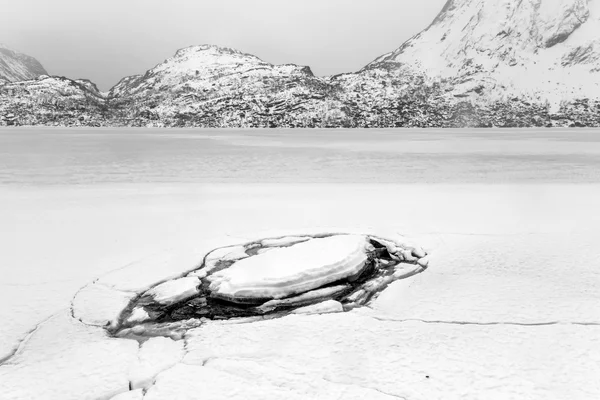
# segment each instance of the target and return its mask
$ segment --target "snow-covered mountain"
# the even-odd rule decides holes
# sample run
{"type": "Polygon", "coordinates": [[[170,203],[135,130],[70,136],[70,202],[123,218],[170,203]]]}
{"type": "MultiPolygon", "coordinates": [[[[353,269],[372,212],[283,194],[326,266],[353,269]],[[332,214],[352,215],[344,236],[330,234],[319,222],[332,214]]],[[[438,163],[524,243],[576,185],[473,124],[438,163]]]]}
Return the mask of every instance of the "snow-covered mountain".
{"type": "Polygon", "coordinates": [[[291,64],[275,65],[268,63],[255,56],[232,49],[209,45],[202,45],[181,49],[172,57],[143,74],[125,78],[109,91],[109,97],[111,104],[122,119],[132,124],[165,124],[179,126],[309,126],[320,125],[328,118],[335,124],[335,114],[329,115],[328,110],[342,107],[331,94],[332,88],[326,80],[314,76],[310,68],[291,64]]]}
{"type": "MultiPolygon", "coordinates": [[[[430,26],[395,50],[376,59],[358,72],[327,77],[315,77],[309,67],[294,65],[273,65],[255,56],[232,49],[209,45],[194,46],[179,50],[176,54],[143,74],[125,78],[112,88],[104,100],[91,82],[72,81],[98,99],[93,107],[104,110],[101,118],[88,118],[96,123],[120,126],[282,127],[379,127],[600,126],[600,0],[449,0],[430,26]]],[[[44,123],[45,119],[28,118],[28,123],[44,123]]],[[[35,94],[26,101],[37,102],[35,94]]],[[[30,115],[37,115],[32,105],[30,115]]]]}
{"type": "Polygon", "coordinates": [[[13,81],[18,81],[34,79],[41,75],[46,75],[47,73],[42,65],[34,58],[11,49],[0,43],[0,80],[13,81]]]}
{"type": "MultiPolygon", "coordinates": [[[[415,112],[419,119],[410,118],[408,122],[428,126],[552,126],[598,126],[600,122],[598,115],[600,94],[600,0],[449,0],[429,27],[406,42],[397,50],[379,57],[356,74],[342,76],[345,87],[359,92],[373,104],[383,103],[383,108],[394,108],[399,99],[415,99],[424,103],[415,112]],[[367,86],[368,90],[356,90],[367,86]]],[[[392,113],[391,118],[402,122],[402,117],[392,113]]]]}
{"type": "Polygon", "coordinates": [[[24,81],[10,82],[0,80],[0,125],[39,125],[60,126],[83,125],[98,126],[107,125],[110,114],[103,94],[99,92],[95,84],[87,80],[72,80],[64,77],[41,75],[37,79],[24,81]]]}
{"type": "Polygon", "coordinates": [[[519,96],[542,102],[549,101],[552,105],[581,98],[600,98],[600,0],[449,0],[441,12],[429,27],[405,43],[397,50],[379,58],[365,68],[395,68],[421,74],[431,80],[450,80],[452,84],[452,95],[460,97],[466,95],[494,100],[519,96]]]}

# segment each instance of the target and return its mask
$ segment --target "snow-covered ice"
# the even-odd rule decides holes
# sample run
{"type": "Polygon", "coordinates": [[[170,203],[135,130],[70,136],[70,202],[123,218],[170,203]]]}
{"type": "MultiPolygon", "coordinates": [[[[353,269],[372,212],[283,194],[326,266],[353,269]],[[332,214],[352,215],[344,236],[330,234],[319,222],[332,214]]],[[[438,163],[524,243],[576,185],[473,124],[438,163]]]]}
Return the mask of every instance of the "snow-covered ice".
{"type": "Polygon", "coordinates": [[[254,299],[267,298],[279,299],[311,290],[356,274],[363,268],[367,260],[367,237],[358,235],[339,235],[325,238],[315,239],[297,244],[290,247],[276,249],[272,251],[238,261],[229,268],[218,272],[208,277],[214,295],[229,299],[242,298],[254,299]]]}
{"type": "Polygon", "coordinates": [[[73,317],[88,325],[105,326],[108,324],[116,324],[121,311],[134,297],[133,293],[124,292],[112,289],[97,283],[93,283],[82,288],[74,297],[72,304],[72,309],[73,317]]]}
{"type": "Polygon", "coordinates": [[[132,389],[146,389],[152,385],[155,377],[160,373],[169,368],[179,363],[184,355],[184,341],[173,341],[171,338],[157,337],[148,340],[141,345],[138,357],[138,362],[134,364],[130,373],[130,380],[132,389]]]}
{"type": "Polygon", "coordinates": [[[144,392],[143,389],[138,389],[130,391],[122,393],[121,393],[111,398],[110,400],[142,400],[144,396],[144,392]]]}
{"type": "Polygon", "coordinates": [[[134,341],[109,338],[102,328],[88,326],[74,319],[66,312],[62,312],[39,326],[19,352],[11,359],[0,366],[0,378],[1,398],[6,400],[21,399],[92,399],[110,398],[115,395],[129,390],[129,370],[137,358],[138,344],[134,341]]]}
{"type": "MultiPolygon", "coordinates": [[[[425,246],[432,264],[426,272],[391,284],[369,308],[328,315],[293,315],[280,319],[236,324],[211,322],[187,333],[184,360],[158,374],[145,397],[187,398],[196,386],[210,393],[230,393],[225,382],[250,383],[248,393],[280,393],[280,384],[291,398],[322,398],[360,394],[370,397],[391,395],[417,399],[464,399],[526,397],[530,399],[595,398],[600,391],[594,378],[599,372],[598,316],[595,310],[600,302],[597,240],[600,217],[593,211],[600,200],[600,190],[593,185],[402,186],[278,186],[278,199],[270,186],[226,186],[210,189],[186,188],[187,194],[165,202],[159,194],[144,211],[128,197],[146,198],[155,188],[139,189],[122,200],[114,199],[113,189],[68,189],[63,196],[23,191],[6,191],[0,200],[6,209],[29,203],[32,210],[53,207],[59,212],[68,198],[85,201],[75,218],[62,220],[65,237],[55,241],[52,236],[43,235],[49,253],[63,241],[76,241],[82,226],[92,223],[86,216],[102,204],[118,211],[114,220],[104,216],[93,225],[116,226],[119,213],[128,213],[130,222],[119,235],[140,240],[126,243],[138,251],[121,265],[97,263],[98,269],[78,278],[82,286],[101,274],[98,284],[122,292],[133,289],[143,292],[154,284],[181,276],[199,265],[203,256],[214,248],[269,237],[327,230],[315,227],[330,224],[348,232],[377,233],[372,221],[388,221],[391,209],[412,210],[397,216],[398,225],[381,227],[395,232],[413,232],[412,241],[425,246]],[[162,236],[148,236],[148,227],[166,223],[182,209],[191,210],[180,221],[179,235],[169,234],[165,248],[177,248],[173,240],[185,242],[179,255],[143,257],[148,242],[161,243],[162,236]],[[208,221],[214,215],[201,249],[190,245],[200,220],[208,221]],[[242,192],[261,201],[244,203],[218,201],[242,192]],[[205,370],[209,372],[192,382],[184,378],[205,370]],[[251,211],[267,208],[272,218],[251,211]],[[334,200],[326,203],[313,200],[318,196],[334,200]],[[45,204],[31,201],[32,196],[47,200],[45,204]],[[349,209],[354,227],[347,225],[349,209]],[[240,230],[241,223],[255,229],[240,230]]],[[[109,338],[102,327],[90,327],[64,317],[64,321],[52,318],[22,344],[18,353],[0,367],[0,384],[7,399],[38,398],[65,400],[108,397],[127,390],[140,353],[136,341],[109,338]],[[72,337],[85,334],[95,339],[86,338],[85,357],[72,337]],[[48,328],[53,334],[41,336],[48,328]]],[[[35,324],[62,307],[69,307],[70,298],[51,295],[56,289],[69,290],[71,299],[78,290],[70,281],[60,283],[81,269],[53,269],[55,276],[45,276],[46,284],[33,287],[35,291],[4,291],[2,319],[21,323],[1,326],[0,330],[10,352],[35,324]]],[[[99,252],[81,243],[86,251],[67,259],[55,255],[57,263],[78,266],[99,252]]],[[[40,231],[54,227],[49,221],[40,223],[40,231]]],[[[23,268],[28,277],[40,270],[23,268]]]]}
{"type": "Polygon", "coordinates": [[[343,306],[340,302],[333,300],[328,300],[323,302],[299,308],[291,312],[294,314],[318,314],[335,313],[344,311],[343,306]]]}
{"type": "Polygon", "coordinates": [[[196,277],[187,277],[168,281],[154,287],[144,294],[152,297],[154,301],[164,305],[170,305],[191,297],[198,293],[198,287],[201,281],[196,277]]]}
{"type": "MultiPolygon", "coordinates": [[[[0,302],[0,384],[2,400],[41,399],[47,400],[124,399],[251,398],[336,399],[340,398],[419,399],[523,399],[534,400],[593,399],[600,398],[600,324],[600,250],[597,245],[600,234],[600,185],[512,182],[512,173],[522,174],[523,169],[508,169],[507,182],[486,184],[387,185],[331,184],[250,185],[180,184],[15,187],[0,186],[0,302]],[[431,264],[425,272],[391,284],[370,306],[341,313],[289,315],[273,319],[258,318],[223,321],[204,321],[175,335],[178,340],[161,337],[142,342],[110,337],[103,326],[130,296],[143,293],[155,285],[180,278],[199,267],[207,253],[222,246],[235,246],[264,238],[278,238],[330,231],[395,237],[424,246],[431,264]],[[149,389],[129,391],[134,382],[149,389]],[[101,299],[119,299],[113,306],[101,299]],[[78,316],[94,316],[89,320],[72,318],[78,316]]],[[[529,170],[547,170],[548,162],[526,154],[531,148],[558,157],[556,152],[523,141],[517,151],[529,170]]],[[[575,180],[594,174],[595,153],[573,159],[570,172],[575,180]]],[[[554,132],[564,150],[579,154],[597,150],[579,137],[578,141],[554,132]]],[[[486,156],[485,160],[502,169],[508,162],[486,156]]],[[[506,141],[500,138],[485,143],[505,150],[506,141]]],[[[456,174],[458,164],[450,164],[445,172],[456,174]]],[[[450,149],[459,160],[463,150],[450,149]]],[[[411,275],[409,266],[400,274],[411,275]]]]}

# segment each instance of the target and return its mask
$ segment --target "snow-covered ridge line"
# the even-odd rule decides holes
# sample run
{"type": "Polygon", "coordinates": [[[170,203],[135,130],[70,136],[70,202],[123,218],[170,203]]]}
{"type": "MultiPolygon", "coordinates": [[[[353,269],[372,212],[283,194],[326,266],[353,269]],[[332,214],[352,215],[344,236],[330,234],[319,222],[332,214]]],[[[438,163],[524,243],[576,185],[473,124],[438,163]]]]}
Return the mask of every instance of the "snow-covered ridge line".
{"type": "Polygon", "coordinates": [[[89,102],[86,93],[79,93],[65,103],[58,83],[49,82],[44,92],[30,91],[31,82],[18,88],[10,84],[0,84],[0,125],[62,125],[180,127],[321,127],[561,127],[600,126],[600,19],[600,0],[531,0],[513,1],[449,0],[439,14],[429,26],[393,51],[379,57],[358,72],[317,78],[309,68],[292,64],[274,65],[239,50],[211,45],[192,46],[178,50],[173,56],[142,74],[124,78],[111,89],[104,102],[89,102]]]}

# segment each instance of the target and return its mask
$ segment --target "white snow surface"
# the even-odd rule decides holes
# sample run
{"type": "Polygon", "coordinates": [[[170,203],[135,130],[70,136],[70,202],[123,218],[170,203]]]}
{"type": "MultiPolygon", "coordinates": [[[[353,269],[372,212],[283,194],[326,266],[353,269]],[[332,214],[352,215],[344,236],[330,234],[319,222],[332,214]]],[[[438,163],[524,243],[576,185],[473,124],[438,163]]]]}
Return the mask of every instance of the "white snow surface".
{"type": "Polygon", "coordinates": [[[482,0],[449,0],[443,11],[427,29],[412,38],[395,51],[374,61],[371,65],[379,63],[399,63],[409,71],[421,73],[435,81],[444,78],[454,80],[456,85],[451,94],[469,94],[480,85],[485,89],[483,93],[491,99],[505,99],[515,95],[523,95],[534,100],[548,101],[552,103],[579,98],[599,99],[600,93],[600,39],[598,32],[600,24],[600,0],[525,0],[521,1],[505,0],[494,1],[482,0]]]}
{"type": "Polygon", "coordinates": [[[130,367],[137,360],[138,344],[134,341],[108,338],[104,329],[85,325],[74,319],[66,312],[62,312],[40,325],[27,341],[26,345],[12,359],[0,366],[0,377],[1,399],[6,400],[41,399],[47,400],[88,399],[106,399],[128,390],[129,384],[128,376],[130,367]]]}
{"type": "Polygon", "coordinates": [[[424,246],[432,263],[426,272],[394,283],[368,308],[328,315],[294,315],[269,321],[209,322],[185,335],[182,362],[174,356],[182,342],[174,342],[173,350],[148,352],[148,363],[158,375],[145,396],[151,399],[186,399],[205,393],[207,398],[267,398],[273,393],[281,398],[325,398],[490,399],[525,398],[535,400],[592,399],[600,397],[600,320],[597,312],[600,289],[598,237],[600,190],[599,185],[476,185],[246,185],[157,187],[37,188],[2,189],[0,218],[15,229],[3,232],[1,299],[0,349],[5,356],[18,347],[16,354],[0,365],[1,399],[108,399],[122,392],[136,398],[140,391],[128,393],[130,380],[144,352],[135,341],[110,338],[102,327],[82,325],[66,311],[41,322],[69,305],[78,290],[99,277],[96,283],[120,293],[140,293],[155,285],[195,269],[208,252],[219,246],[231,246],[264,238],[325,232],[379,235],[424,246]],[[165,251],[148,254],[148,249],[165,246],[165,251]],[[59,226],[63,235],[51,235],[59,226]]]}
{"type": "Polygon", "coordinates": [[[229,298],[243,297],[248,298],[270,298],[279,299],[320,287],[327,284],[355,274],[363,267],[367,260],[366,248],[367,244],[367,237],[360,235],[339,235],[325,238],[314,239],[288,247],[275,249],[271,251],[238,261],[228,268],[209,276],[211,291],[215,294],[229,298]]]}
{"type": "Polygon", "coordinates": [[[146,321],[150,319],[150,315],[147,312],[143,307],[135,307],[127,320],[130,323],[137,323],[146,321]]]}
{"type": "Polygon", "coordinates": [[[169,338],[160,337],[156,337],[148,340],[141,345],[138,357],[138,361],[132,367],[130,374],[131,387],[134,389],[146,389],[151,386],[156,375],[180,362],[184,355],[184,341],[175,341],[169,338]]]}
{"type": "Polygon", "coordinates": [[[321,314],[332,313],[343,312],[343,306],[340,302],[333,300],[328,300],[316,304],[298,308],[292,311],[293,314],[310,314],[308,315],[317,314],[321,314]]]}
{"type": "Polygon", "coordinates": [[[72,303],[72,309],[73,317],[88,325],[105,326],[108,324],[115,325],[121,312],[136,294],[114,290],[98,283],[94,283],[84,287],[76,294],[72,303]]]}
{"type": "Polygon", "coordinates": [[[145,293],[145,294],[150,296],[157,302],[164,305],[168,305],[173,304],[185,299],[192,297],[198,293],[198,287],[200,284],[200,280],[196,277],[185,277],[180,279],[170,280],[154,287],[145,293]]]}
{"type": "MultiPolygon", "coordinates": [[[[600,391],[600,381],[590,378],[600,373],[600,327],[568,325],[540,326],[456,324],[452,322],[441,324],[389,319],[370,313],[353,311],[349,313],[305,316],[295,316],[249,324],[224,324],[212,323],[190,332],[187,339],[188,349],[184,362],[230,373],[265,386],[266,391],[284,388],[293,394],[302,393],[309,399],[328,394],[330,386],[351,391],[373,390],[389,398],[424,399],[497,399],[522,398],[533,399],[594,398],[600,391]]],[[[179,378],[171,371],[165,381],[165,389],[180,386],[185,382],[185,377],[179,378]]],[[[159,374],[156,386],[150,390],[161,391],[163,383],[159,374]]]]}
{"type": "Polygon", "coordinates": [[[290,237],[286,237],[271,239],[265,239],[260,243],[264,246],[271,247],[276,247],[287,246],[306,241],[312,238],[308,237],[302,237],[292,236],[290,237]]]}
{"type": "Polygon", "coordinates": [[[125,392],[117,395],[111,398],[110,400],[142,400],[144,396],[144,394],[143,389],[137,389],[131,391],[125,392]]]}

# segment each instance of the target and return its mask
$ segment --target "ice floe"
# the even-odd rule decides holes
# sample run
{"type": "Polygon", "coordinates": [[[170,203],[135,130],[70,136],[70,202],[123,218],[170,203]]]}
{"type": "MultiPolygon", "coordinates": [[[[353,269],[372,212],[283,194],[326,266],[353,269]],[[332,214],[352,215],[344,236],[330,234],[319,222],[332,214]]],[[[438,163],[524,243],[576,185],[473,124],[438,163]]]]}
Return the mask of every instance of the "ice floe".
{"type": "Polygon", "coordinates": [[[187,277],[165,282],[153,288],[145,293],[155,301],[163,305],[168,305],[173,304],[185,299],[192,297],[198,293],[198,287],[201,281],[196,277],[187,277]]]}
{"type": "Polygon", "coordinates": [[[366,236],[350,235],[339,235],[330,237],[314,239],[288,247],[278,249],[239,261],[230,267],[209,276],[211,295],[229,300],[279,299],[314,289],[359,273],[364,267],[367,261],[367,240],[366,236]]]}
{"type": "MultiPolygon", "coordinates": [[[[160,283],[139,295],[124,307],[117,326],[111,326],[111,332],[120,337],[163,336],[176,339],[181,337],[187,328],[203,324],[202,319],[219,319],[265,317],[273,314],[281,316],[294,310],[322,303],[323,312],[349,310],[367,303],[373,299],[394,280],[407,278],[424,270],[425,263],[418,264],[419,258],[411,254],[427,255],[425,251],[410,247],[398,240],[363,234],[321,233],[304,236],[278,236],[274,239],[260,239],[241,245],[227,246],[210,251],[198,269],[188,272],[186,276],[160,283]]],[[[312,307],[299,312],[316,313],[322,308],[312,307]]]]}
{"type": "Polygon", "coordinates": [[[298,308],[291,312],[294,314],[323,314],[330,313],[343,312],[344,310],[343,306],[340,302],[333,300],[328,300],[323,302],[303,307],[298,308]]]}

